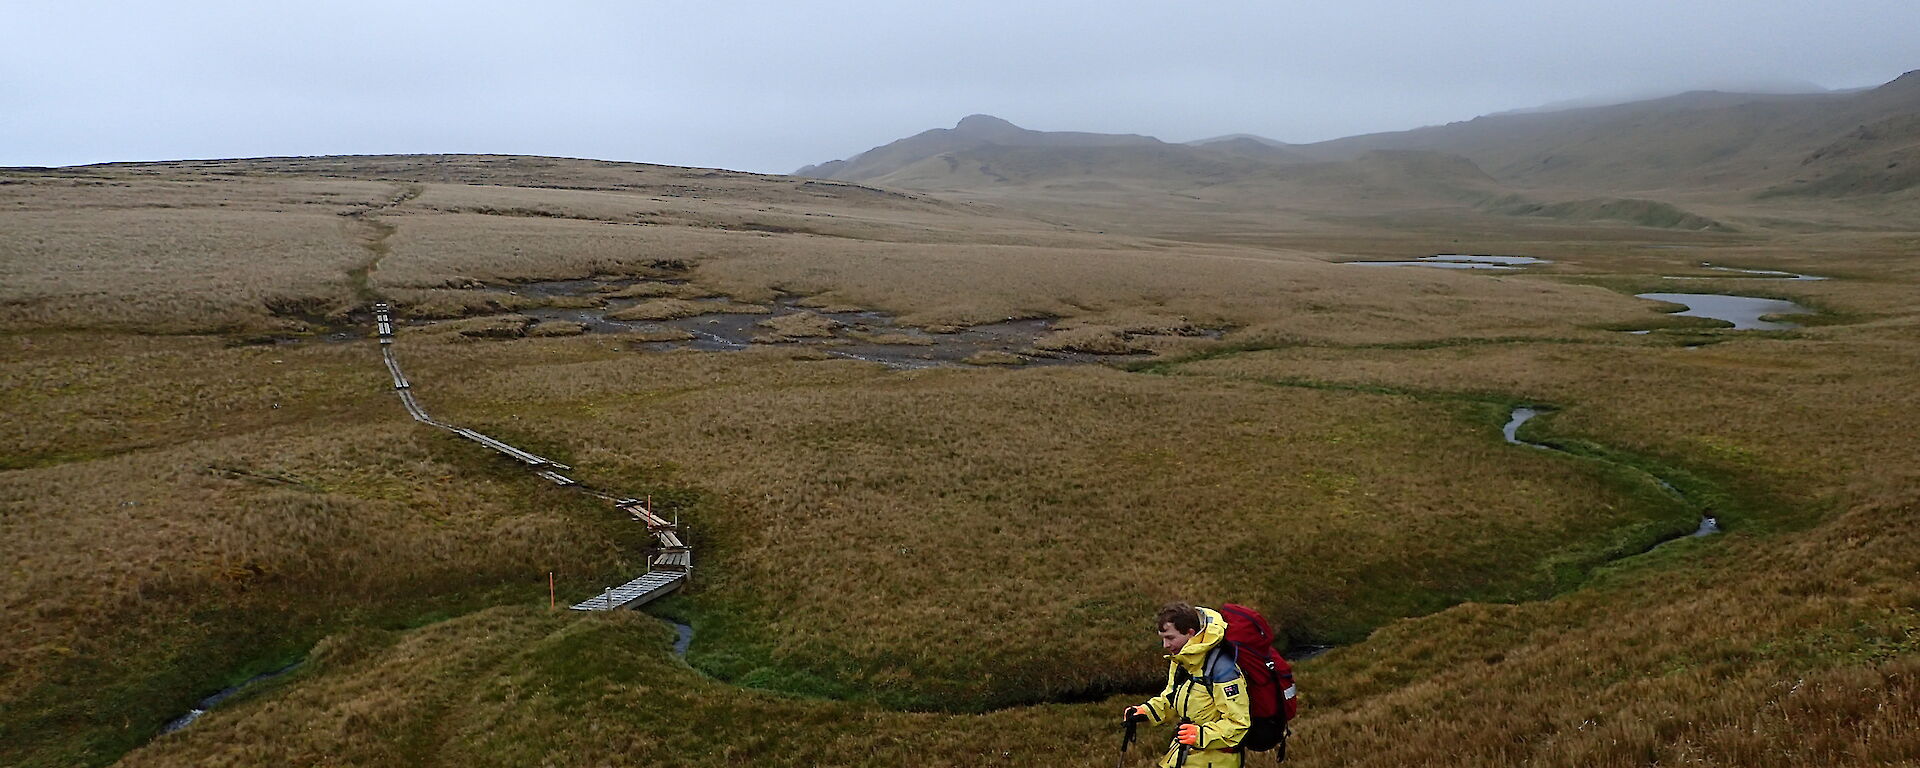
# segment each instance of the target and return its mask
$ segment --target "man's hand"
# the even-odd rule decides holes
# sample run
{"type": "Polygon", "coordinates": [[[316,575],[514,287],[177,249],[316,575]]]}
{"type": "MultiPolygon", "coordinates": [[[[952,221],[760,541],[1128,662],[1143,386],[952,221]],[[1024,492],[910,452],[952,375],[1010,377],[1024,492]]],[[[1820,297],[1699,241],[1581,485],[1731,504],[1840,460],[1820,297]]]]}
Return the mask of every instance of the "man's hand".
{"type": "Polygon", "coordinates": [[[1144,705],[1128,706],[1123,713],[1123,721],[1144,721],[1148,719],[1148,715],[1144,705]]]}
{"type": "Polygon", "coordinates": [[[1177,732],[1177,738],[1180,743],[1189,746],[1196,746],[1199,739],[1199,726],[1190,723],[1180,726],[1177,732]]]}

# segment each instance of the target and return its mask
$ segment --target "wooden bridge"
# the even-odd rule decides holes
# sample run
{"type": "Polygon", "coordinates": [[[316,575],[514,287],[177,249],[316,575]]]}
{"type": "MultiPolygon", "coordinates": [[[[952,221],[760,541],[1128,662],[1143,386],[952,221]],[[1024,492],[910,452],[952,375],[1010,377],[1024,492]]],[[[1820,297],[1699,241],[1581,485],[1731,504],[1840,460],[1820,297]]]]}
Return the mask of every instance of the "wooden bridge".
{"type": "Polygon", "coordinates": [[[571,467],[537,455],[476,431],[433,419],[416,400],[411,383],[405,376],[395,355],[395,328],[388,303],[382,302],[374,304],[376,326],[385,365],[392,378],[393,387],[409,415],[420,423],[443,430],[492,450],[527,466],[538,477],[559,486],[571,488],[606,501],[648,528],[656,543],[647,556],[648,572],[622,585],[608,587],[599,595],[571,606],[572,611],[602,611],[642,605],[672,592],[684,585],[690,577],[692,569],[692,550],[681,538],[677,519],[670,521],[657,515],[647,501],[608,493],[588,487],[561,473],[571,467]]]}

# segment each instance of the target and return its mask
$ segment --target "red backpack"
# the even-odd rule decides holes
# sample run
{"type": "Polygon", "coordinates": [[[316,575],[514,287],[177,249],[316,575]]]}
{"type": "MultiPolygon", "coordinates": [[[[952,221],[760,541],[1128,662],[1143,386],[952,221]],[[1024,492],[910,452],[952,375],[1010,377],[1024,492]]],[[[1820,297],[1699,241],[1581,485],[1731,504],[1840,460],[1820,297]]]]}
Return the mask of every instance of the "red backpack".
{"type": "Polygon", "coordinates": [[[1225,637],[1237,653],[1236,661],[1248,684],[1248,698],[1253,722],[1241,744],[1242,749],[1254,751],[1275,751],[1278,760],[1284,760],[1288,722],[1296,716],[1298,707],[1297,693],[1290,664],[1272,647],[1273,637],[1269,624],[1257,611],[1239,604],[1225,604],[1218,610],[1227,621],[1225,637]]]}

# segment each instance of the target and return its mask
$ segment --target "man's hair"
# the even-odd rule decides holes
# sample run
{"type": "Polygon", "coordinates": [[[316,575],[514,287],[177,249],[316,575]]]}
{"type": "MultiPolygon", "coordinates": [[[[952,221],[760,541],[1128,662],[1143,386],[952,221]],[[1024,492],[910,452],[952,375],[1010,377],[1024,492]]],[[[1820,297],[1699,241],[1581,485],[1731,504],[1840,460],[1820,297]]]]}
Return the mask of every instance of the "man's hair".
{"type": "Polygon", "coordinates": [[[1164,606],[1157,614],[1154,630],[1159,631],[1162,627],[1170,625],[1177,631],[1184,634],[1191,634],[1199,631],[1201,624],[1201,615],[1195,607],[1186,603],[1174,603],[1164,606]]]}

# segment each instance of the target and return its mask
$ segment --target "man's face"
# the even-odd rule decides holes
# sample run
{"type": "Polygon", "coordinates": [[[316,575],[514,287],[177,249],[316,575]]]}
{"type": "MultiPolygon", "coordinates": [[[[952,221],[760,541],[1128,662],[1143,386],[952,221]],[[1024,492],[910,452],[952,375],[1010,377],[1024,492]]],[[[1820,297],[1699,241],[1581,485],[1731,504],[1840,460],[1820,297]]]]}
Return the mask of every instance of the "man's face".
{"type": "Polygon", "coordinates": [[[1159,635],[1165,650],[1169,655],[1178,653],[1191,638],[1195,636],[1198,632],[1183,633],[1174,628],[1173,624],[1167,623],[1160,626],[1159,635]]]}

